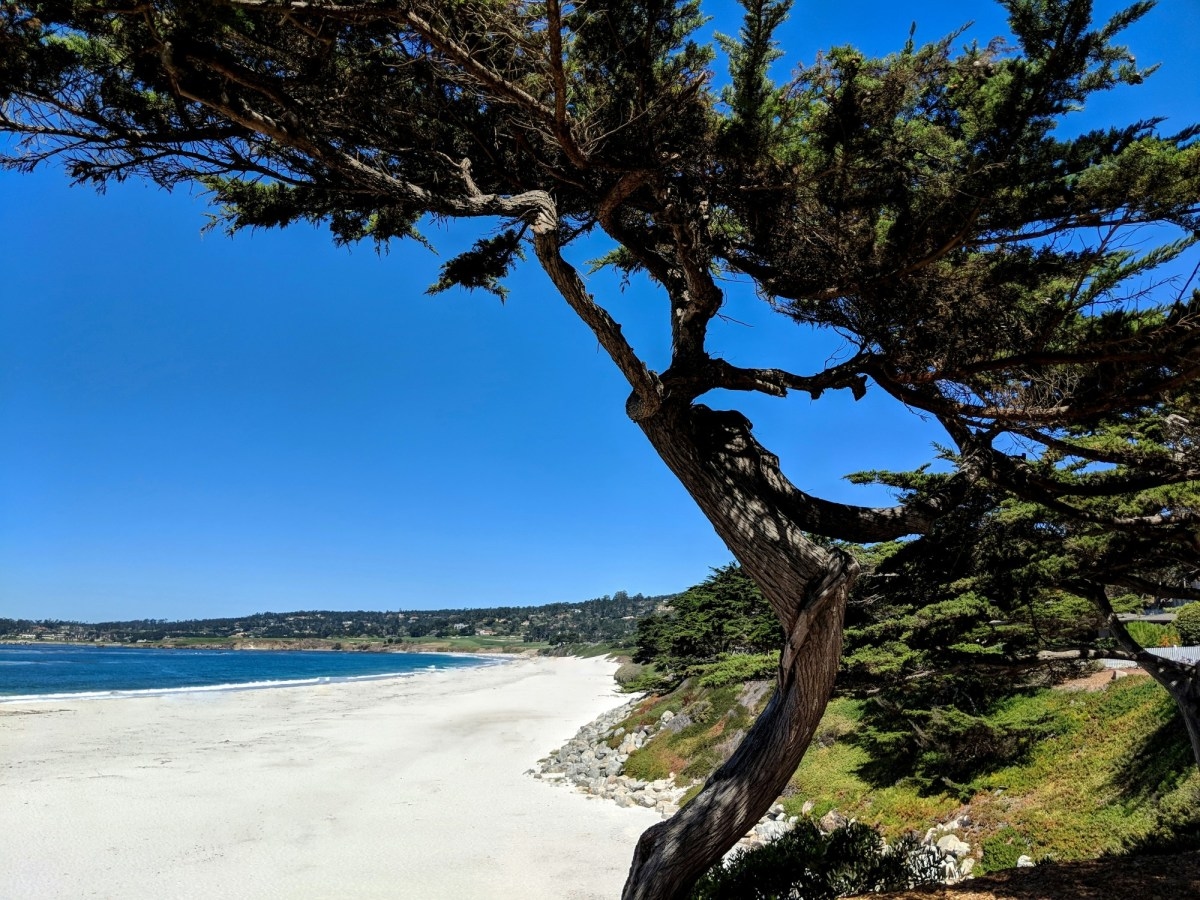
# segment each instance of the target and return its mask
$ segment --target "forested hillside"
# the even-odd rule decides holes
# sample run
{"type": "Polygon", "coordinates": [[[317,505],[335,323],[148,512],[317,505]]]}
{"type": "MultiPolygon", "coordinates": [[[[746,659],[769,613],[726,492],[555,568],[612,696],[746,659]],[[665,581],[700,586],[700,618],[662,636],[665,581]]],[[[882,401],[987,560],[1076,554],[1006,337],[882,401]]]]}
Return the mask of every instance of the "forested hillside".
{"type": "Polygon", "coordinates": [[[557,644],[603,642],[621,642],[632,635],[640,618],[651,614],[671,600],[673,595],[648,596],[618,591],[613,595],[572,603],[468,609],[393,611],[324,611],[264,612],[242,617],[172,621],[156,619],[92,623],[0,618],[0,639],[37,640],[75,640],[117,642],[155,642],[178,639],[283,638],[319,639],[368,638],[385,641],[466,636],[499,636],[525,642],[557,644]]]}

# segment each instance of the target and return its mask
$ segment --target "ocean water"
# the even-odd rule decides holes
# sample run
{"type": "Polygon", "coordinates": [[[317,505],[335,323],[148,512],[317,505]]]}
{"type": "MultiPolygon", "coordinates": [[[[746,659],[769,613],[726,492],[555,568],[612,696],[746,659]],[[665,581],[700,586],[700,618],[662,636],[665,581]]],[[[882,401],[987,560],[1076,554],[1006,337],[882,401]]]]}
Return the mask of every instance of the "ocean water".
{"type": "Polygon", "coordinates": [[[0,644],[0,702],[29,697],[100,697],[123,693],[160,693],[177,691],[243,689],[329,682],[352,679],[391,677],[425,671],[476,666],[489,661],[445,654],[368,652],[162,649],[56,644],[0,644]]]}

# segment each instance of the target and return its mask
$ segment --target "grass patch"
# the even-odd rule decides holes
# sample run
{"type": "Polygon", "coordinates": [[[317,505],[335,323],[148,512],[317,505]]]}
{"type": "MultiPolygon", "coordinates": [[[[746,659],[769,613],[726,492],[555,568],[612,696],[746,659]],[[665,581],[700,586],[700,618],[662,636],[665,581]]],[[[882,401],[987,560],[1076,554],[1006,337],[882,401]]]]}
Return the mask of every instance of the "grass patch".
{"type": "MultiPolygon", "coordinates": [[[[1049,693],[1042,701],[1058,704],[1065,730],[1035,746],[1026,762],[998,770],[978,780],[976,786],[981,792],[972,803],[972,814],[986,830],[1011,826],[1028,840],[1033,858],[1080,859],[1118,852],[1145,839],[1163,820],[1163,812],[1194,779],[1182,724],[1176,721],[1170,699],[1149,678],[1128,678],[1113,683],[1105,691],[1088,694],[1049,693]]],[[[1176,827],[1186,827],[1200,818],[1200,810],[1193,807],[1190,814],[1179,817],[1176,827]]]]}
{"type": "Polygon", "coordinates": [[[923,794],[915,783],[901,781],[889,786],[880,787],[867,780],[862,771],[872,762],[867,751],[853,741],[853,724],[862,707],[858,701],[839,699],[832,702],[816,734],[839,735],[837,739],[823,745],[815,739],[790,782],[791,795],[784,800],[785,809],[791,815],[801,815],[805,802],[813,802],[812,814],[820,816],[833,809],[847,816],[877,827],[889,839],[898,838],[914,830],[923,831],[935,822],[949,818],[959,804],[952,796],[923,794]]]}
{"type": "Polygon", "coordinates": [[[630,652],[628,647],[618,643],[609,641],[610,642],[577,643],[561,644],[551,647],[547,644],[540,645],[548,649],[542,651],[548,655],[588,658],[603,656],[628,656],[630,652]]]}
{"type": "MultiPolygon", "coordinates": [[[[885,784],[867,776],[880,768],[857,738],[864,701],[839,697],[831,702],[782,802],[790,815],[802,815],[807,801],[817,817],[834,808],[844,815],[878,828],[890,841],[965,812],[974,822],[963,836],[981,857],[979,872],[1012,867],[1020,855],[1066,861],[1143,848],[1195,845],[1200,836],[1200,781],[1182,725],[1168,696],[1148,678],[1125,678],[1095,693],[1044,690],[1011,699],[1000,712],[1005,721],[1042,723],[1042,737],[1016,762],[976,776],[945,791],[930,791],[929,782],[903,776],[885,784]]],[[[680,730],[662,730],[630,757],[626,773],[649,781],[675,774],[679,783],[703,779],[728,755],[757,715],[738,703],[741,684],[705,689],[694,679],[667,696],[647,698],[624,723],[627,730],[657,722],[666,709],[690,719],[680,730]]],[[[684,803],[699,791],[699,784],[685,794],[684,803]]]]}

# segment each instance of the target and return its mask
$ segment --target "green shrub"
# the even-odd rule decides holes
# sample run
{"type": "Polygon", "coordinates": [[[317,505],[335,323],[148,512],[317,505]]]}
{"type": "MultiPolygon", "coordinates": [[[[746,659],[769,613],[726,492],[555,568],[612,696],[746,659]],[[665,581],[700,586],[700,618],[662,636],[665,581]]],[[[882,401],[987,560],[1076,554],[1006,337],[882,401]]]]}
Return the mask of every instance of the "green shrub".
{"type": "Polygon", "coordinates": [[[777,617],[753,581],[735,563],[714,570],[709,578],[672,599],[670,614],[648,616],[638,622],[634,662],[655,664],[665,673],[680,675],[697,667],[711,665],[732,654],[765,654],[782,644],[783,636],[777,617]]]}
{"type": "Polygon", "coordinates": [[[672,772],[678,773],[686,767],[687,761],[674,753],[668,745],[664,735],[658,735],[630,754],[624,766],[624,775],[647,782],[668,778],[672,772]]]}
{"type": "Polygon", "coordinates": [[[1174,625],[1185,645],[1200,645],[1200,602],[1188,604],[1179,609],[1174,625]]]}
{"type": "Polygon", "coordinates": [[[1131,637],[1143,647],[1148,648],[1171,646],[1176,646],[1183,643],[1179,632],[1173,625],[1161,625],[1150,622],[1133,621],[1126,623],[1126,627],[1131,637]]]}
{"type": "Polygon", "coordinates": [[[698,676],[698,683],[704,687],[718,687],[750,681],[774,678],[778,669],[779,659],[779,652],[756,654],[731,654],[714,663],[696,667],[695,672],[698,676]]]}
{"type": "Polygon", "coordinates": [[[671,690],[678,680],[674,677],[667,677],[662,674],[653,666],[641,666],[642,671],[630,677],[624,682],[618,682],[622,691],[629,693],[664,693],[671,690]]]}
{"type": "Polygon", "coordinates": [[[908,837],[888,847],[876,830],[854,822],[825,836],[811,821],[802,821],[780,839],[736,856],[726,864],[718,863],[704,875],[693,890],[692,900],[823,900],[875,891],[904,889],[919,884],[936,882],[940,876],[936,852],[920,846],[915,837],[908,837]]]}
{"type": "Polygon", "coordinates": [[[620,687],[628,689],[629,685],[636,682],[649,672],[653,673],[651,667],[631,662],[623,662],[614,674],[614,679],[620,687]]]}
{"type": "Polygon", "coordinates": [[[980,873],[993,872],[1016,867],[1019,857],[1028,853],[1030,844],[1022,834],[1010,826],[1004,826],[991,836],[982,840],[982,857],[980,867],[980,873]]]}

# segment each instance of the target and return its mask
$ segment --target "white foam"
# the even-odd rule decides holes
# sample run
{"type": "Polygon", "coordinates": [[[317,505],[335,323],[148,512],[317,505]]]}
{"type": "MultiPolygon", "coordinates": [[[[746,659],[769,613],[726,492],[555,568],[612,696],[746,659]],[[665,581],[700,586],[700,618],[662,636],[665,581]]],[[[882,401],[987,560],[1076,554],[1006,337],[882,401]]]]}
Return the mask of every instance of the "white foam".
{"type": "Polygon", "coordinates": [[[404,672],[346,676],[322,676],[302,679],[270,680],[209,685],[98,691],[88,691],[18,695],[0,695],[0,705],[13,703],[52,702],[119,698],[124,697],[154,697],[179,694],[257,690],[309,686],[322,684],[365,681],[378,681],[399,678],[405,678],[434,671],[452,671],[471,667],[442,667],[431,665],[423,669],[404,672]]]}

